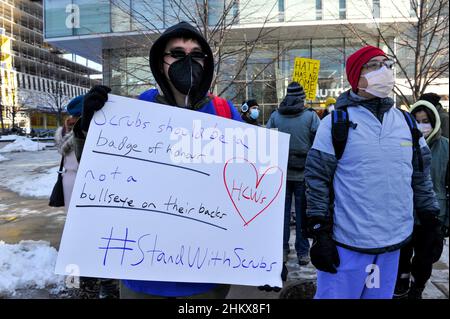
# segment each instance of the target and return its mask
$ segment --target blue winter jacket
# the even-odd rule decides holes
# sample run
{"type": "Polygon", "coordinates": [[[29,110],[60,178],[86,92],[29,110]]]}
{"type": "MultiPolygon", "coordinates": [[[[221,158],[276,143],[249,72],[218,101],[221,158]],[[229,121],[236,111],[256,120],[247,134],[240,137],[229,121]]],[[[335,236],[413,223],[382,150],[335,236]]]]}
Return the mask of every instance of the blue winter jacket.
{"type": "Polygon", "coordinates": [[[410,239],[414,222],[413,206],[419,212],[436,214],[439,210],[430,175],[431,153],[424,139],[420,139],[424,168],[423,172],[419,171],[418,159],[412,149],[412,138],[409,128],[401,111],[394,107],[391,98],[366,100],[349,91],[342,94],[338,99],[336,108],[346,107],[350,120],[358,125],[354,129],[350,128],[347,142],[341,160],[336,159],[331,137],[331,119],[330,115],[322,119],[313,145],[307,157],[305,171],[305,179],[307,186],[307,217],[329,217],[332,213],[333,223],[333,237],[337,244],[347,248],[366,253],[380,253],[398,249],[410,239]],[[334,190],[334,201],[330,207],[330,192],[334,190]]]}

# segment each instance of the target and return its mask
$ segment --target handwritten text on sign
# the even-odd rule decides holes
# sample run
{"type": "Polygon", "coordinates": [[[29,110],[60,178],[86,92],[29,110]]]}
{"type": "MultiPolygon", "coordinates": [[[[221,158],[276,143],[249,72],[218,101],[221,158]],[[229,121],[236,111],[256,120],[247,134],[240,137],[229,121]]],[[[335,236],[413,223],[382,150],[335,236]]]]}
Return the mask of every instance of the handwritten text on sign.
{"type": "Polygon", "coordinates": [[[57,261],[56,273],[67,275],[66,268],[77,265],[81,276],[108,278],[167,281],[223,283],[253,285],[281,285],[283,223],[286,171],[289,140],[288,135],[211,115],[117,96],[109,94],[109,100],[103,109],[97,112],[92,120],[78,172],[57,261]]]}
{"type": "Polygon", "coordinates": [[[320,66],[320,60],[317,60],[305,58],[301,58],[297,57],[295,60],[294,66],[293,81],[297,82],[301,84],[305,91],[306,97],[309,100],[314,100],[317,90],[318,79],[320,66]]]}

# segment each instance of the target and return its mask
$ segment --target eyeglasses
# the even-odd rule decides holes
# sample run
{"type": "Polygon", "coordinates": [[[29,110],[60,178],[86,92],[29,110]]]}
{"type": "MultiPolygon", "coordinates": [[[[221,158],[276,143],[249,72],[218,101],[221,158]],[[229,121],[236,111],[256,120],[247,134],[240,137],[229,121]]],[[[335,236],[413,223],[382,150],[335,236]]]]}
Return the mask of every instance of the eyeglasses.
{"type": "Polygon", "coordinates": [[[189,55],[192,59],[197,60],[201,60],[205,59],[208,55],[202,52],[198,51],[194,51],[188,54],[183,50],[179,49],[173,49],[168,52],[164,53],[164,56],[168,56],[168,55],[175,59],[182,59],[189,55]]]}
{"type": "Polygon", "coordinates": [[[386,66],[388,69],[392,69],[394,67],[395,63],[395,61],[393,60],[386,60],[382,61],[374,61],[363,64],[363,68],[364,67],[371,70],[377,70],[381,68],[382,66],[386,66]]]}

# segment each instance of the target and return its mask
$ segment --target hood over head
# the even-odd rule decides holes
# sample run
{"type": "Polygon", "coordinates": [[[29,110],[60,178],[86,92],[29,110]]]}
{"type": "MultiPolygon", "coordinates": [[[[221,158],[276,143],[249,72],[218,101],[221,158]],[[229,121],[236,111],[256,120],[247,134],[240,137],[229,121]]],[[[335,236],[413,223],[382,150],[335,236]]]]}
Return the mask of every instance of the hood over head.
{"type": "Polygon", "coordinates": [[[441,122],[439,114],[436,108],[433,104],[426,100],[419,100],[410,107],[410,112],[413,116],[421,110],[424,110],[427,114],[430,120],[433,130],[426,139],[427,144],[431,143],[434,137],[439,137],[441,134],[441,122]]]}
{"type": "Polygon", "coordinates": [[[192,39],[197,41],[200,45],[203,51],[207,56],[204,61],[203,72],[203,76],[199,87],[197,91],[190,94],[193,106],[207,95],[211,85],[214,73],[214,61],[212,51],[208,43],[201,33],[187,22],[181,22],[170,27],[155,41],[150,50],[149,57],[151,71],[162,93],[167,101],[171,105],[176,105],[174,96],[169,84],[169,81],[164,74],[163,67],[164,50],[169,40],[176,38],[192,39]]]}

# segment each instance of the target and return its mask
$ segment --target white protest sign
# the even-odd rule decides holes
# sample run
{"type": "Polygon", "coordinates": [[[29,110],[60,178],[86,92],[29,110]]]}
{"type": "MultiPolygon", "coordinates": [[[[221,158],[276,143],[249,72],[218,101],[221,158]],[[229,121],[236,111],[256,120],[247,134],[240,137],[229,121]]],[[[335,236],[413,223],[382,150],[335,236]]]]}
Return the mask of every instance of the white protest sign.
{"type": "Polygon", "coordinates": [[[81,276],[143,280],[243,284],[281,286],[283,221],[284,217],[285,187],[289,140],[289,135],[208,114],[112,95],[106,105],[94,115],[85,144],[64,229],[56,266],[56,273],[66,275],[66,267],[76,265],[81,276]]]}

